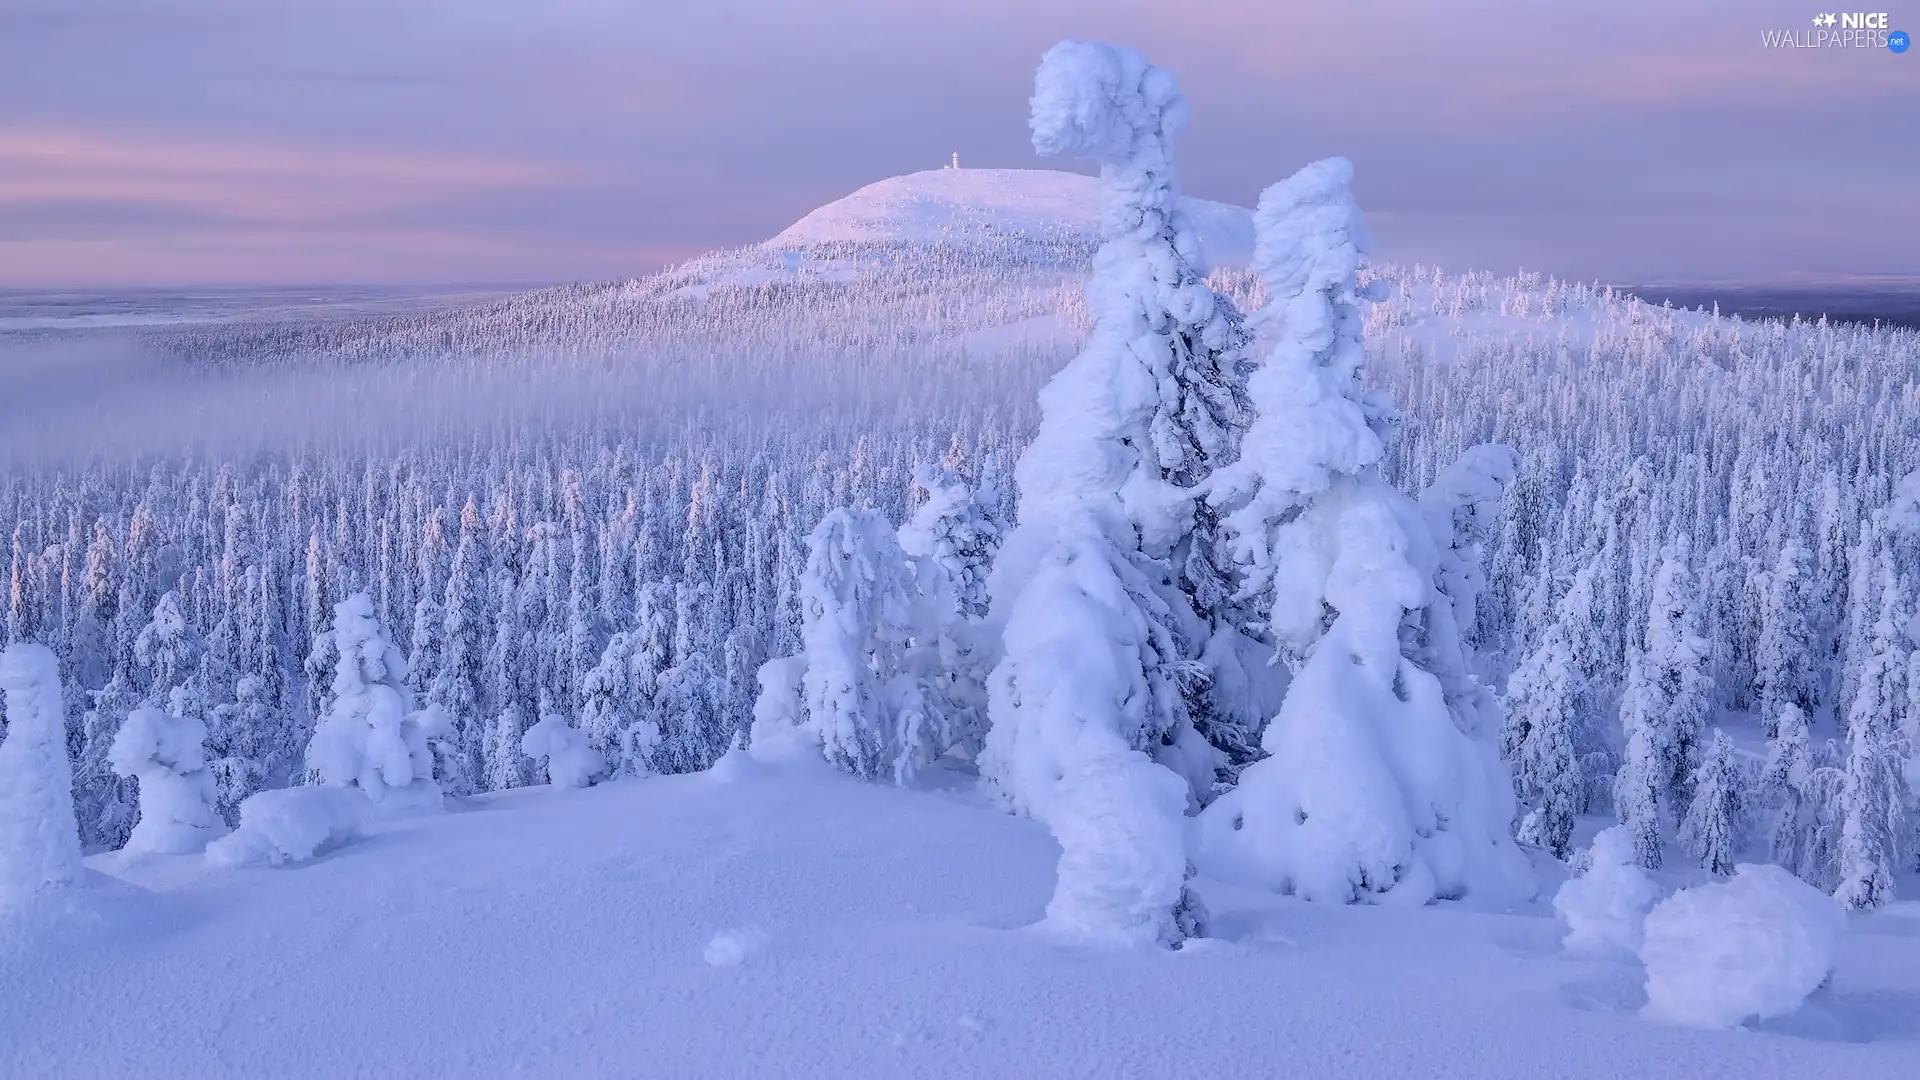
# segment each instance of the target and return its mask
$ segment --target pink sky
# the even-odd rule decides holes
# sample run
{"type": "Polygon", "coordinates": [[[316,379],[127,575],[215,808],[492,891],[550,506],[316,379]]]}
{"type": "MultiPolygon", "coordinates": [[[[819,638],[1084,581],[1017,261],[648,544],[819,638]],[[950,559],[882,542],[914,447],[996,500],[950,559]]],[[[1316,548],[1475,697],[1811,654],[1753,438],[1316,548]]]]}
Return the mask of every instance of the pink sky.
{"type": "Polygon", "coordinates": [[[1193,111],[1180,162],[1190,193],[1242,203],[1307,160],[1337,152],[1356,160],[1359,193],[1389,258],[1632,281],[1722,279],[1759,281],[1920,272],[1920,143],[1892,125],[1920,113],[1920,54],[1880,50],[1766,51],[1761,30],[1802,28],[1813,9],[1776,0],[1562,1],[1210,0],[984,0],[947,6],[897,0],[544,0],[10,0],[0,7],[0,285],[540,281],[634,275],[701,250],[763,239],[813,207],[881,177],[938,165],[955,149],[969,165],[1037,166],[1023,129],[1032,63],[1054,39],[1076,35],[1131,43],[1180,75],[1193,111]]]}

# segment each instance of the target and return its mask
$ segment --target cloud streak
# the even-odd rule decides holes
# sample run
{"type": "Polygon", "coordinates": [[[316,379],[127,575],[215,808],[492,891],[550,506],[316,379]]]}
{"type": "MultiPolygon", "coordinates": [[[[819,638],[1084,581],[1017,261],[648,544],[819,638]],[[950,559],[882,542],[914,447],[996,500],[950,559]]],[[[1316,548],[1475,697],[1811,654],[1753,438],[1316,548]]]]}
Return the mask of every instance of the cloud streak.
{"type": "Polygon", "coordinates": [[[967,5],[910,5],[891,0],[550,0],[281,0],[11,0],[0,16],[0,281],[272,281],[515,280],[630,275],[686,253],[765,238],[813,207],[877,178],[940,164],[952,150],[978,165],[1036,167],[1023,126],[1034,59],[1069,34],[1135,43],[1182,76],[1195,117],[1181,148],[1189,191],[1243,203],[1305,161],[1339,152],[1357,161],[1359,196],[1378,217],[1384,253],[1505,269],[1520,262],[1575,276],[1660,277],[1920,272],[1920,215],[1910,195],[1920,144],[1887,138],[1880,118],[1912,109],[1920,60],[1855,51],[1809,54],[1762,50],[1759,32],[1806,21],[1799,0],[1570,0],[1545,6],[1469,0],[1441,5],[1405,0],[1196,0],[1175,10],[1147,0],[981,0],[967,5]]]}

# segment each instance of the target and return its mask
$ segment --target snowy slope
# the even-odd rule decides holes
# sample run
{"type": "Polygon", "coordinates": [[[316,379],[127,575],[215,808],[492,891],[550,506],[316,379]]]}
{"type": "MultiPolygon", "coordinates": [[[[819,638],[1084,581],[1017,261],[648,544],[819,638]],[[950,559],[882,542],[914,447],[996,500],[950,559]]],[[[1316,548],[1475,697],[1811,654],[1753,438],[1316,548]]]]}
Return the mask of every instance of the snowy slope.
{"type": "Polygon", "coordinates": [[[773,772],[753,765],[729,781],[707,774],[621,782],[581,792],[534,788],[480,798],[444,816],[388,824],[310,864],[290,869],[212,870],[186,856],[126,865],[107,855],[90,862],[127,882],[97,918],[50,932],[28,920],[0,921],[0,1076],[170,1076],[1129,1077],[1154,1076],[1911,1078],[1920,1046],[1920,920],[1889,913],[1857,921],[1845,942],[1834,991],[1771,1030],[1705,1033],[1638,1020],[1639,974],[1627,965],[1563,959],[1547,915],[1310,906],[1202,883],[1220,937],[1177,952],[1095,952],[1057,945],[1029,930],[1049,895],[1057,850],[1040,825],[996,812],[965,790],[910,792],[852,781],[821,769],[773,772]]]}
{"type": "MultiPolygon", "coordinates": [[[[1051,242],[1066,240],[1097,242],[1100,208],[1097,178],[1060,171],[962,168],[927,171],[884,179],[817,209],[765,243],[765,248],[782,249],[877,242],[919,244],[1019,238],[1051,242]]],[[[1183,202],[1192,216],[1210,264],[1244,266],[1251,257],[1253,238],[1249,209],[1187,196],[1183,202]]]]}

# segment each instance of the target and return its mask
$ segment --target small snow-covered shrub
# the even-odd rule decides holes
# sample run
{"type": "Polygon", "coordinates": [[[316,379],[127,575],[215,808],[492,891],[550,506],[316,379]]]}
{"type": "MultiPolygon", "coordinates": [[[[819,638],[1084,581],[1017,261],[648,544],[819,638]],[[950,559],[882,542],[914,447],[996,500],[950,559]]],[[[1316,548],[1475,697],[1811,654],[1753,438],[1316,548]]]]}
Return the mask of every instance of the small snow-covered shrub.
{"type": "Polygon", "coordinates": [[[216,780],[207,763],[205,753],[206,725],[198,717],[174,715],[156,708],[135,709],[123,722],[110,748],[110,764],[118,775],[138,778],[140,816],[123,850],[130,853],[188,854],[201,852],[208,843],[229,831],[214,807],[218,796],[216,780]]]}
{"type": "Polygon", "coordinates": [[[1570,952],[1601,955],[1637,952],[1640,947],[1646,915],[1660,898],[1660,888],[1637,862],[1633,833],[1628,826],[1616,825],[1597,834],[1587,854],[1587,869],[1566,881],[1553,898],[1553,907],[1568,929],[1563,943],[1570,952]]]}
{"type": "Polygon", "coordinates": [[[326,847],[351,838],[372,807],[368,800],[352,789],[322,786],[308,786],[259,792],[240,803],[240,828],[206,846],[206,857],[217,865],[231,866],[264,864],[273,866],[309,860],[326,847]]]}
{"type": "Polygon", "coordinates": [[[1718,1028],[1789,1014],[1828,979],[1846,918],[1834,900],[1776,865],[1740,865],[1731,879],[1681,891],[1654,908],[1646,920],[1640,955],[1647,968],[1647,1017],[1690,1026],[1718,1028]]]}
{"type": "Polygon", "coordinates": [[[608,763],[604,755],[594,748],[585,734],[569,725],[556,713],[548,712],[522,737],[522,750],[526,756],[542,761],[551,783],[556,787],[585,788],[608,773],[608,763]]]}

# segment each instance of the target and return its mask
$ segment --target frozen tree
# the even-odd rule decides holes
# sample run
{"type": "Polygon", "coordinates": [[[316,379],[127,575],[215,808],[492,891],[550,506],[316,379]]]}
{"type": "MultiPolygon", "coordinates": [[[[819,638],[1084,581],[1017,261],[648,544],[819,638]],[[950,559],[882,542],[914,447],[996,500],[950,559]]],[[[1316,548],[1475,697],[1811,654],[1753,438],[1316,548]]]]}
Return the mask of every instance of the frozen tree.
{"type": "Polygon", "coordinates": [[[658,727],[651,715],[660,674],[648,661],[637,635],[626,631],[615,633],[609,640],[597,664],[584,676],[582,689],[581,728],[595,750],[612,762],[617,772],[624,775],[644,775],[656,771],[651,757],[659,739],[658,727]]]}
{"type": "Polygon", "coordinates": [[[132,854],[196,854],[229,830],[216,809],[218,786],[205,758],[206,725],[198,716],[174,714],[150,707],[133,710],[122,725],[111,749],[111,765],[118,774],[138,780],[140,817],[123,849],[132,854]]]}
{"type": "Polygon", "coordinates": [[[1841,822],[1839,885],[1834,895],[1850,909],[1874,908],[1891,900],[1903,848],[1909,841],[1909,791],[1905,776],[1905,714],[1910,705],[1906,684],[1912,650],[1908,635],[1912,612],[1902,608],[1900,583],[1890,546],[1883,541],[1874,560],[1873,591],[1860,600],[1873,606],[1866,647],[1847,716],[1847,747],[1839,810],[1841,822]]]}
{"type": "Polygon", "coordinates": [[[439,629],[437,666],[427,684],[424,700],[442,709],[451,730],[436,749],[443,786],[452,795],[466,795],[480,789],[474,777],[481,770],[483,725],[481,713],[486,643],[483,635],[486,627],[485,540],[477,506],[470,498],[461,513],[458,543],[451,562],[440,612],[443,621],[439,629]]]}
{"type": "Polygon", "coordinates": [[[366,593],[356,593],[337,605],[330,636],[338,656],[327,702],[307,749],[307,764],[326,785],[358,787],[374,803],[396,800],[403,806],[438,806],[441,792],[433,777],[434,760],[428,740],[444,733],[444,723],[436,709],[412,711],[407,699],[405,660],[374,620],[372,602],[366,593]]]}
{"type": "MultiPolygon", "coordinates": [[[[1353,169],[1343,158],[1314,163],[1263,193],[1256,216],[1256,265],[1267,285],[1274,350],[1251,379],[1254,419],[1238,463],[1217,473],[1210,498],[1224,509],[1237,558],[1273,597],[1268,625],[1283,653],[1302,663],[1261,740],[1268,757],[1252,764],[1204,817],[1205,852],[1232,875],[1313,900],[1344,902],[1384,897],[1416,902],[1475,893],[1508,898],[1531,893],[1524,860],[1507,835],[1512,812],[1510,782],[1492,750],[1493,726],[1476,699],[1468,709],[1467,663],[1457,631],[1455,602],[1470,599],[1471,584],[1457,558],[1446,577],[1429,516],[1380,476],[1391,411],[1360,382],[1365,357],[1358,272],[1368,241],[1349,188],[1353,169]],[[1451,706],[1438,669],[1460,682],[1459,708],[1451,706]],[[1441,582],[1461,590],[1457,598],[1440,591],[1441,582]]],[[[1449,546],[1456,541],[1452,510],[1463,500],[1445,489],[1434,498],[1449,546]]],[[[1474,487],[1456,474],[1449,488],[1474,487]]]]}
{"type": "Polygon", "coordinates": [[[1575,819],[1585,806],[1585,784],[1577,747],[1580,724],[1578,707],[1584,681],[1561,620],[1548,625],[1540,641],[1510,676],[1504,702],[1506,713],[1502,747],[1513,764],[1516,789],[1529,806],[1517,832],[1521,841],[1543,846],[1557,858],[1568,858],[1575,819]]]}
{"type": "Polygon", "coordinates": [[[800,582],[805,730],[819,743],[826,760],[857,776],[908,784],[924,766],[973,737],[976,715],[942,677],[960,658],[952,648],[942,652],[942,630],[956,619],[941,575],[902,552],[887,521],[876,512],[841,509],[829,513],[809,538],[809,559],[800,582]]]}
{"type": "Polygon", "coordinates": [[[1665,552],[1652,579],[1652,592],[1645,635],[1647,675],[1658,702],[1660,760],[1654,781],[1677,808],[1691,803],[1691,778],[1699,763],[1702,738],[1713,713],[1713,680],[1710,673],[1711,649],[1699,631],[1698,602],[1687,560],[1687,545],[1684,539],[1665,552]]]}
{"type": "Polygon", "coordinates": [[[916,472],[916,483],[928,496],[898,533],[900,547],[908,556],[923,559],[938,569],[942,588],[950,598],[956,614],[973,620],[985,616],[987,609],[986,581],[1000,541],[1001,526],[996,513],[998,491],[989,486],[971,490],[960,477],[943,468],[924,466],[916,472]]]}
{"type": "MultiPolygon", "coordinates": [[[[1123,875],[1140,886],[1110,904],[1070,903],[1078,932],[1177,942],[1187,863],[1178,848],[1143,854],[1097,845],[1072,808],[1105,807],[1109,827],[1125,837],[1178,834],[1179,806],[1162,798],[1167,786],[1142,755],[1149,750],[1179,759],[1205,745],[1192,725],[1189,702],[1206,694],[1202,672],[1190,667],[1202,629],[1170,560],[1191,547],[1192,501],[1177,472],[1206,466],[1182,440],[1180,391],[1173,372],[1198,341],[1225,348],[1235,330],[1198,274],[1198,242],[1177,209],[1171,159],[1173,134],[1186,117],[1173,77],[1131,50],[1070,40],[1048,51],[1036,77],[1031,126],[1037,151],[1095,159],[1102,167],[1102,242],[1086,292],[1094,326],[1086,347],[1042,389],[1040,426],[1016,469],[1020,513],[989,581],[993,617],[1003,628],[1003,655],[990,680],[990,729],[981,758],[982,773],[1014,806],[1046,821],[1064,846],[1056,898],[1100,896],[1093,883],[1123,875]],[[1055,796],[1064,784],[1075,796],[1062,808],[1055,796]]],[[[1211,788],[1212,753],[1184,769],[1191,791],[1211,788]]]]}
{"type": "Polygon", "coordinates": [[[608,773],[608,760],[591,745],[586,735],[566,723],[557,712],[548,711],[543,713],[540,721],[527,730],[522,741],[522,749],[527,756],[541,762],[551,784],[558,787],[584,788],[608,773]]]}
{"type": "Polygon", "coordinates": [[[1615,778],[1614,801],[1616,811],[1632,842],[1635,859],[1640,867],[1656,870],[1663,862],[1663,821],[1667,813],[1667,791],[1672,769],[1670,731],[1666,723],[1666,704],[1650,676],[1644,654],[1635,647],[1629,661],[1626,683],[1620,699],[1620,722],[1626,738],[1622,764],[1615,778]]]}
{"type": "Polygon", "coordinates": [[[138,634],[134,643],[134,658],[151,676],[147,701],[151,704],[164,704],[171,690],[184,684],[197,671],[202,647],[191,632],[182,609],[181,596],[176,590],[163,595],[153,611],[151,620],[138,634]]]}
{"type": "Polygon", "coordinates": [[[484,750],[486,787],[490,790],[506,790],[525,785],[527,781],[522,746],[527,726],[517,702],[509,701],[492,720],[488,730],[484,750]]]}
{"type": "Polygon", "coordinates": [[[1810,717],[1817,712],[1818,645],[1808,615],[1811,603],[1808,591],[1812,583],[1808,551],[1796,540],[1789,540],[1781,549],[1772,569],[1765,577],[1755,669],[1756,708],[1770,736],[1774,722],[1786,706],[1793,706],[1810,717]]]}
{"type": "Polygon", "coordinates": [[[1679,837],[1707,870],[1720,875],[1731,874],[1748,825],[1749,801],[1745,777],[1734,755],[1733,744],[1723,731],[1715,728],[1692,778],[1693,797],[1679,828],[1679,837]]]}
{"type": "Polygon", "coordinates": [[[1825,761],[1822,749],[1810,741],[1806,715],[1793,705],[1785,703],[1775,721],[1755,798],[1756,806],[1768,808],[1772,816],[1767,837],[1768,859],[1818,887],[1833,888],[1832,869],[1837,863],[1837,834],[1827,810],[1835,803],[1844,778],[1840,771],[1825,761]]]}
{"type": "Polygon", "coordinates": [[[4,698],[7,735],[0,743],[0,909],[29,900],[42,890],[79,883],[83,870],[72,796],[70,767],[64,737],[64,714],[57,660],[50,650],[38,644],[18,643],[0,650],[0,697],[4,698]]]}
{"type": "Polygon", "coordinates": [[[211,711],[207,745],[208,766],[214,777],[218,794],[217,807],[228,822],[236,819],[239,804],[256,791],[286,778],[288,763],[282,758],[287,740],[284,717],[269,703],[266,685],[260,677],[249,675],[237,680],[234,700],[217,706],[211,711]]]}

